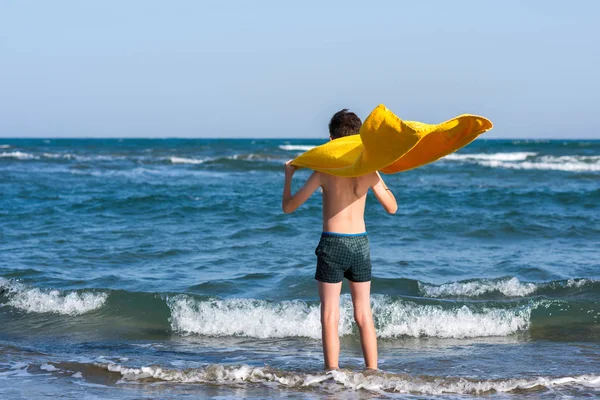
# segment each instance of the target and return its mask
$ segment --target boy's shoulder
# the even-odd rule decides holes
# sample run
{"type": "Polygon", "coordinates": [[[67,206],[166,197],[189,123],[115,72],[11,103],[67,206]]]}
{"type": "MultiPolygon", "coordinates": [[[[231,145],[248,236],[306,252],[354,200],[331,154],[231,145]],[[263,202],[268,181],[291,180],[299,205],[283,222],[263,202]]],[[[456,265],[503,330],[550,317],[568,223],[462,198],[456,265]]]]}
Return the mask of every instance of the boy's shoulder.
{"type": "Polygon", "coordinates": [[[373,172],[363,175],[356,177],[348,177],[329,174],[325,172],[319,171],[313,171],[313,172],[316,176],[323,177],[328,179],[337,180],[347,180],[351,179],[366,180],[378,180],[379,176],[378,176],[377,172],[373,172]]]}
{"type": "Polygon", "coordinates": [[[333,184],[337,182],[348,181],[358,182],[362,186],[366,186],[371,187],[379,182],[379,175],[375,172],[364,175],[357,177],[347,177],[339,176],[328,174],[324,172],[318,171],[314,171],[314,176],[320,180],[321,186],[329,184],[333,184]]]}

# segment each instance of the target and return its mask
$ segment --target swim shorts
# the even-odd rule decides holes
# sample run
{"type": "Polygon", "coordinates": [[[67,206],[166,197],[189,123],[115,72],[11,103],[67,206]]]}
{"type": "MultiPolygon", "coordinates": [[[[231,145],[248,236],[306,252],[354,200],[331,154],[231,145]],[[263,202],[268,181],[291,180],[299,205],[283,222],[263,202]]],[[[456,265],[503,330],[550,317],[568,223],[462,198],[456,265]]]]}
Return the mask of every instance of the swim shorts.
{"type": "Polygon", "coordinates": [[[337,283],[342,281],[344,277],[353,282],[366,282],[371,280],[371,265],[369,243],[366,232],[359,234],[344,234],[328,232],[323,232],[319,243],[315,251],[317,258],[317,265],[315,279],[322,282],[331,283],[337,283]]]}

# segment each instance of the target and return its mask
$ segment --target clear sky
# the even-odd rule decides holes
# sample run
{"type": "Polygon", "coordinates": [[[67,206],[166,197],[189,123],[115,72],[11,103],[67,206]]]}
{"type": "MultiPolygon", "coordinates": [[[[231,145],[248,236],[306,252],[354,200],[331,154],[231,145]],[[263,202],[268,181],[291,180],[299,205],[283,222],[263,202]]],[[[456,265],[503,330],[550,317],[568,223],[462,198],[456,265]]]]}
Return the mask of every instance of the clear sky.
{"type": "Polygon", "coordinates": [[[333,113],[346,106],[364,118],[381,102],[403,119],[437,123],[463,113],[481,114],[496,123],[487,138],[600,138],[600,1],[485,0],[339,1],[131,1],[50,1],[0,0],[0,137],[327,137],[327,122],[333,113]]]}

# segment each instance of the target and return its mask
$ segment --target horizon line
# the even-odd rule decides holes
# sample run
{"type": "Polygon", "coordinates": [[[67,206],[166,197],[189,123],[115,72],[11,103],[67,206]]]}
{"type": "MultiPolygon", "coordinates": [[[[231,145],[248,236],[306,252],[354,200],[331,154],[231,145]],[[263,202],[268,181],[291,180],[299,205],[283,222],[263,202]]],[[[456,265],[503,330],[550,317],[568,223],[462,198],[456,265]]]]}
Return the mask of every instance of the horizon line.
{"type": "MultiPolygon", "coordinates": [[[[32,136],[18,137],[6,137],[0,136],[0,140],[11,140],[32,139],[49,140],[72,139],[110,139],[129,140],[133,139],[152,140],[186,139],[189,140],[272,140],[327,140],[327,138],[315,137],[182,137],[176,136],[154,137],[117,136],[109,136],[105,137],[97,136],[69,136],[47,137],[32,136]]],[[[541,137],[536,138],[526,137],[495,137],[491,138],[479,138],[474,140],[561,140],[566,141],[593,140],[600,140],[600,137],[596,138],[587,138],[583,137],[577,138],[563,138],[541,137]]]]}

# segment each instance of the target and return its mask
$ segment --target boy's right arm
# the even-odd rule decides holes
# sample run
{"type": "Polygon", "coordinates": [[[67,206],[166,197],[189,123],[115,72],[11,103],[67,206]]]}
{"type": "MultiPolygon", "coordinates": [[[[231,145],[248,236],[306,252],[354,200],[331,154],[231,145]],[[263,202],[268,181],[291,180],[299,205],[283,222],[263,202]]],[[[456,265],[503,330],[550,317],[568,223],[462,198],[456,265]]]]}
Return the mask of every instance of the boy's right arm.
{"type": "Polygon", "coordinates": [[[386,211],[390,214],[394,214],[397,210],[398,206],[395,198],[392,192],[387,186],[381,177],[379,172],[375,172],[373,178],[374,183],[371,186],[376,198],[382,205],[386,211]]]}
{"type": "Polygon", "coordinates": [[[292,195],[291,190],[291,181],[296,168],[291,165],[292,159],[285,163],[285,179],[282,200],[282,209],[286,214],[294,211],[308,199],[321,184],[320,173],[316,172],[313,172],[301,189],[292,195]]]}

